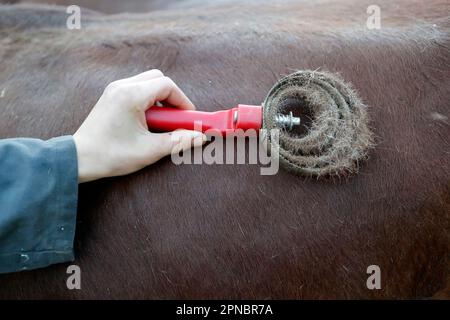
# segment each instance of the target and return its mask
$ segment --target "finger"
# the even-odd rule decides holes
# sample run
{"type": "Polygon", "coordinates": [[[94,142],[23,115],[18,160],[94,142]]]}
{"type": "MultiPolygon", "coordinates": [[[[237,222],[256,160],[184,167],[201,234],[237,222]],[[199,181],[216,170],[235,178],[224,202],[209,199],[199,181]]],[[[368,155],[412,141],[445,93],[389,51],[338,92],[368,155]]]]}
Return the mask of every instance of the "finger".
{"type": "Polygon", "coordinates": [[[190,110],[195,110],[195,106],[193,104],[175,83],[169,77],[162,77],[154,79],[125,85],[130,87],[129,88],[134,97],[135,101],[145,110],[157,102],[165,102],[175,107],[190,110]]]}
{"type": "Polygon", "coordinates": [[[157,78],[164,77],[164,76],[163,72],[157,69],[152,69],[128,78],[126,78],[116,81],[117,83],[122,84],[137,82],[139,82],[153,79],[157,78]]]}
{"type": "Polygon", "coordinates": [[[178,130],[168,133],[164,133],[156,134],[157,138],[160,142],[158,145],[158,154],[162,157],[172,154],[175,154],[189,149],[193,147],[198,147],[202,145],[206,142],[206,136],[202,133],[197,131],[183,130],[178,130]]]}

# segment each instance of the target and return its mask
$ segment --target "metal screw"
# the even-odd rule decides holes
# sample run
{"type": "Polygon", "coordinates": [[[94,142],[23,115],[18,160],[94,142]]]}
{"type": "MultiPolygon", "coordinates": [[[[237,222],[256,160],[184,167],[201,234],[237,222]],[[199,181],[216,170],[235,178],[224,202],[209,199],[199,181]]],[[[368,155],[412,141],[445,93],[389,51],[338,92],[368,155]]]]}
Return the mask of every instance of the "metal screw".
{"type": "Polygon", "coordinates": [[[276,119],[275,119],[278,125],[284,128],[286,128],[290,130],[292,130],[293,126],[297,126],[300,125],[300,121],[301,122],[299,117],[294,117],[292,112],[289,112],[289,115],[280,114],[276,115],[276,119]]]}

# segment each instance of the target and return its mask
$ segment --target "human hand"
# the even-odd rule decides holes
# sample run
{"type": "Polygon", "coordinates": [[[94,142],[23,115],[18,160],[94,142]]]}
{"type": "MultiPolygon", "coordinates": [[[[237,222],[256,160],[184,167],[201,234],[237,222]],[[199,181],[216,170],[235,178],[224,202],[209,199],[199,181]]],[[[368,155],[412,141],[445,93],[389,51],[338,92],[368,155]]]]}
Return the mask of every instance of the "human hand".
{"type": "Polygon", "coordinates": [[[146,122],[145,111],[157,102],[167,103],[174,107],[185,109],[195,109],[193,104],[170,78],[164,76],[160,70],[151,70],[129,78],[119,80],[109,84],[92,110],[81,126],[73,136],[77,150],[79,179],[81,183],[107,177],[129,174],[155,162],[167,155],[194,147],[200,146],[206,141],[206,137],[200,132],[185,130],[179,130],[167,133],[153,133],[149,131],[146,122]]]}

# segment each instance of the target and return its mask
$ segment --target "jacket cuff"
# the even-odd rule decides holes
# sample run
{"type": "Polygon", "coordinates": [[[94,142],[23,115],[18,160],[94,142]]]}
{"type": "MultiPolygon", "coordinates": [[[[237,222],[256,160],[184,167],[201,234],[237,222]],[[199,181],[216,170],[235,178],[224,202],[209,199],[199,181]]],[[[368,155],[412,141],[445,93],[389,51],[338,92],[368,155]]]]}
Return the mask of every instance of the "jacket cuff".
{"type": "Polygon", "coordinates": [[[25,153],[32,154],[27,159],[30,163],[28,167],[29,174],[32,178],[25,177],[23,182],[17,181],[13,182],[11,190],[15,190],[14,197],[21,197],[27,200],[17,204],[17,212],[11,215],[12,222],[9,229],[9,240],[16,242],[6,246],[9,250],[0,250],[0,273],[12,272],[40,268],[55,264],[74,260],[73,246],[75,233],[78,192],[78,164],[75,144],[72,136],[63,136],[44,141],[33,139],[23,139],[23,144],[29,148],[25,153]]]}

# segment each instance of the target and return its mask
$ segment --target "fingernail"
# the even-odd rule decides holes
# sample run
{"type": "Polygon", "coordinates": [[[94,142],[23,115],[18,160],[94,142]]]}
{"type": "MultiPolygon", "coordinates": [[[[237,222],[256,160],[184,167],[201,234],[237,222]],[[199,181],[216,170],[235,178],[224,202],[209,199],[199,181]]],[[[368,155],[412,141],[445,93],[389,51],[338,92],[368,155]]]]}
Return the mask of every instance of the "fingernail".
{"type": "Polygon", "coordinates": [[[193,139],[195,139],[201,136],[203,136],[203,133],[198,131],[193,131],[193,139]]]}
{"type": "Polygon", "coordinates": [[[197,140],[198,141],[201,136],[201,140],[203,144],[207,139],[207,137],[201,132],[197,131],[193,131],[192,138],[193,140],[197,140]]]}

